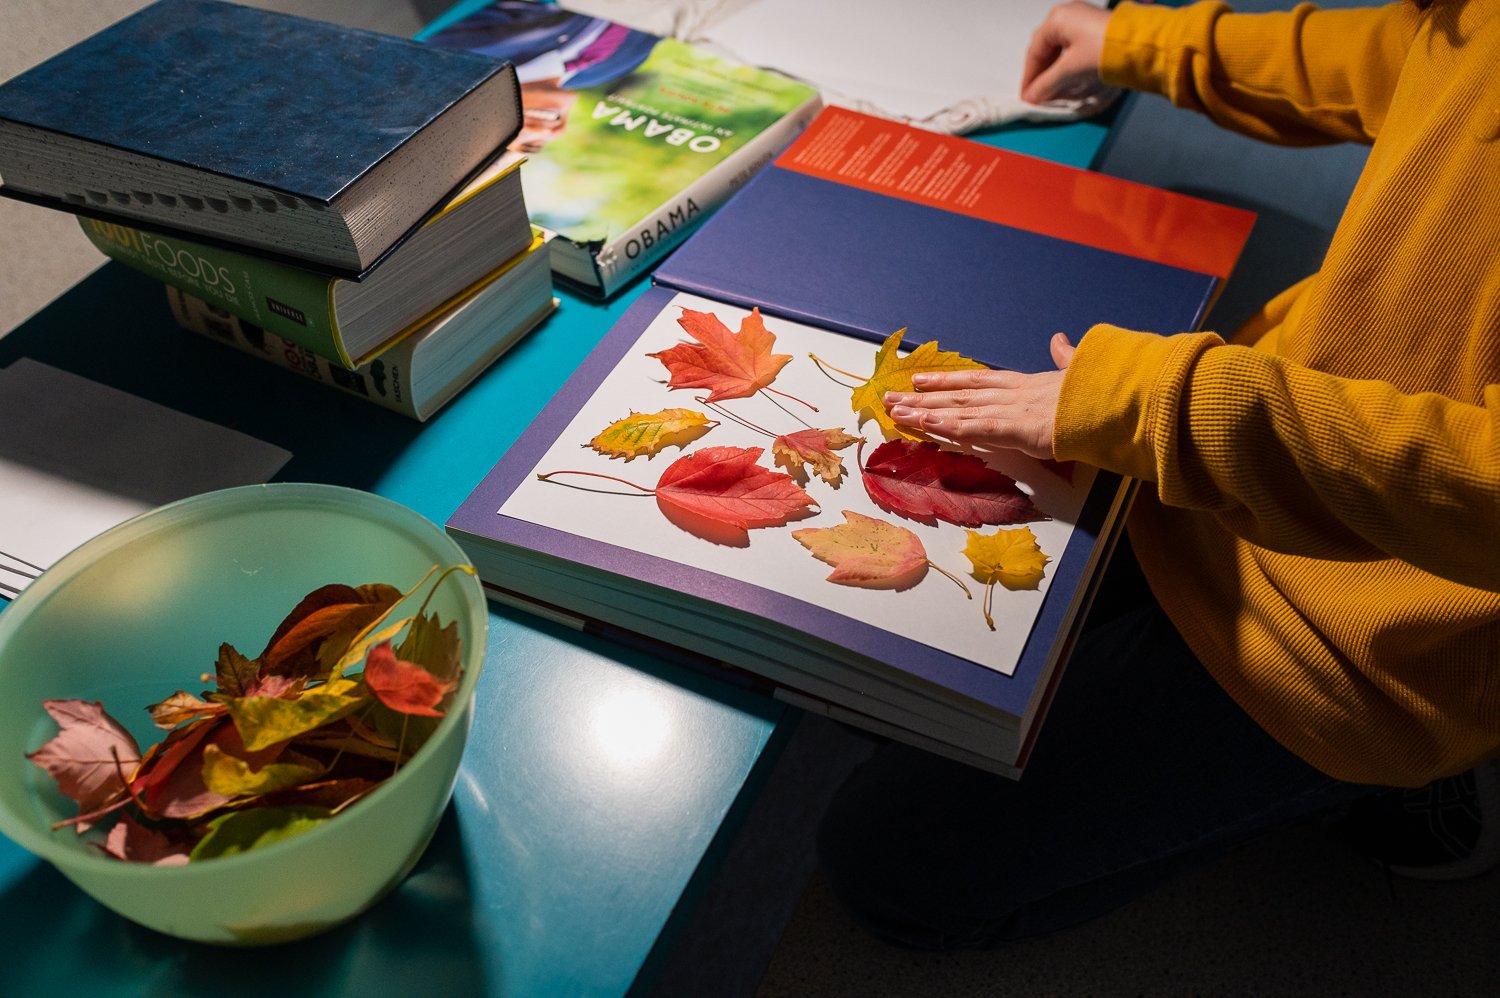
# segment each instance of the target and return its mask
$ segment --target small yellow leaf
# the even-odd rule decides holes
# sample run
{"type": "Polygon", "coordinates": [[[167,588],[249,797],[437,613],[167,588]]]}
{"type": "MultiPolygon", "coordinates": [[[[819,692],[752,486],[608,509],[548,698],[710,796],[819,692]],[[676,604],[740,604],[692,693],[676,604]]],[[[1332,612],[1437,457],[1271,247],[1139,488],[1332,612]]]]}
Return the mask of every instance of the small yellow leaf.
{"type": "Polygon", "coordinates": [[[874,418],[886,439],[928,440],[927,436],[919,431],[897,425],[890,417],[882,398],[887,391],[909,392],[913,390],[912,375],[920,372],[986,369],[985,365],[954,352],[939,350],[936,340],[921,344],[904,357],[897,357],[897,351],[906,330],[904,328],[891,334],[878,350],[875,360],[875,371],[870,380],[854,389],[851,398],[852,409],[859,417],[861,424],[867,419],[874,418]]]}
{"type": "Polygon", "coordinates": [[[590,441],[590,447],[609,458],[622,457],[627,462],[638,456],[650,456],[669,446],[683,446],[700,437],[718,424],[700,412],[683,408],[673,408],[650,414],[634,413],[613,423],[590,441]]]}
{"type": "Polygon", "coordinates": [[[985,535],[975,531],[966,531],[968,539],[963,553],[970,559],[974,576],[978,581],[988,584],[998,583],[1011,590],[1036,589],[1043,577],[1045,564],[1050,560],[1039,548],[1035,536],[1029,527],[998,529],[995,534],[985,535]]]}

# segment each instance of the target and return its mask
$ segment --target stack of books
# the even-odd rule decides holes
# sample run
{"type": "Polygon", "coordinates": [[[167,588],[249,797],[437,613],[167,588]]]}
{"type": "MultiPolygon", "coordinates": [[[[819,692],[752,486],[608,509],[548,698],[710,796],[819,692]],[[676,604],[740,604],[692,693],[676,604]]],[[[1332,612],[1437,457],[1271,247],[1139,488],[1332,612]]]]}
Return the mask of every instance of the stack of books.
{"type": "Polygon", "coordinates": [[[517,76],[508,61],[215,0],[161,0],[0,86],[0,194],[74,213],[88,238],[106,255],[166,282],[175,318],[185,327],[422,420],[555,308],[544,239],[529,223],[520,181],[521,157],[505,152],[523,121],[517,76]]]}

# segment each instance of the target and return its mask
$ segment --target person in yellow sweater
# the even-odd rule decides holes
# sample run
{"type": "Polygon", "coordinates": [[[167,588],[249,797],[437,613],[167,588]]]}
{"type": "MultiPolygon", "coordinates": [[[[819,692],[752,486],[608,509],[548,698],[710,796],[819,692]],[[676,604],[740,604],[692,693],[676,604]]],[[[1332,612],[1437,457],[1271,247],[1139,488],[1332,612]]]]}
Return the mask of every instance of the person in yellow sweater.
{"type": "MultiPolygon", "coordinates": [[[[1500,260],[1495,241],[1500,209],[1500,0],[1402,0],[1380,8],[1238,14],[1211,0],[1176,9],[1123,3],[1112,12],[1077,1],[1054,8],[1031,41],[1022,93],[1030,102],[1101,97],[1113,86],[1154,92],[1244,134],[1282,144],[1367,143],[1373,148],[1319,271],[1275,298],[1233,335],[1098,326],[1052,340],[1056,372],[919,375],[915,391],[886,397],[894,420],[954,441],[1016,448],[1034,456],[1088,462],[1144,483],[1128,523],[1131,545],[1154,599],[1092,627],[1080,645],[1024,780],[1012,785],[900,749],[888,749],[851,778],[825,820],[819,844],[834,888],[885,935],[926,946],[979,945],[1059,927],[1118,904],[1180,867],[1266,828],[1357,799],[1376,787],[1416,787],[1459,774],[1493,796],[1500,748],[1500,260]],[[1067,825],[1117,840],[1101,850],[1067,825]]],[[[1481,831],[1488,852],[1500,829],[1481,831]]]]}

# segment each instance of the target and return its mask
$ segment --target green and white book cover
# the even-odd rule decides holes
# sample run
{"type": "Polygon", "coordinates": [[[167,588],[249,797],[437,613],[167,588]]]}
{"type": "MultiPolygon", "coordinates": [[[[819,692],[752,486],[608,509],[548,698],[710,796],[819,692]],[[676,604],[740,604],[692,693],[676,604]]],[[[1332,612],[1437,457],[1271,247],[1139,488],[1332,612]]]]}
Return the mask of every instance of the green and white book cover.
{"type": "Polygon", "coordinates": [[[531,221],[564,238],[553,242],[554,269],[565,276],[608,293],[678,242],[801,129],[821,105],[817,90],[787,77],[722,58],[694,46],[546,4],[500,0],[426,34],[430,44],[476,51],[514,61],[522,84],[524,124],[511,149],[528,155],[523,184],[531,221]]]}
{"type": "Polygon", "coordinates": [[[79,223],[85,235],[103,254],[207,301],[349,368],[355,366],[340,337],[331,302],[332,278],[283,263],[109,222],[80,217],[79,223]]]}

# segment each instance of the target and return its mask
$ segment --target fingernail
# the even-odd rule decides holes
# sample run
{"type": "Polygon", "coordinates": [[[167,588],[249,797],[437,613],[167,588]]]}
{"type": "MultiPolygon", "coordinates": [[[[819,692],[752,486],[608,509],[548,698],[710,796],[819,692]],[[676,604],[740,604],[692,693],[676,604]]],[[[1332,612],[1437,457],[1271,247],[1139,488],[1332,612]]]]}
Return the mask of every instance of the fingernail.
{"type": "Polygon", "coordinates": [[[917,373],[912,376],[912,382],[915,387],[920,387],[928,383],[930,376],[924,372],[922,373],[917,373]]]}
{"type": "Polygon", "coordinates": [[[902,405],[897,405],[890,410],[890,415],[895,419],[904,419],[912,417],[915,411],[911,407],[902,405]]]}

